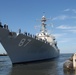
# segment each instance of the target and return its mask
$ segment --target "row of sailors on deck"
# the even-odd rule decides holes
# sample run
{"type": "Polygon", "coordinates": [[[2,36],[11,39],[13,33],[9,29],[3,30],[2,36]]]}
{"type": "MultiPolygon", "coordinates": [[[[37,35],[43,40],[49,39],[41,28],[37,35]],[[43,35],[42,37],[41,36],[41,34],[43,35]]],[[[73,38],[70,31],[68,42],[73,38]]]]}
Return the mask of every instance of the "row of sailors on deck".
{"type": "MultiPolygon", "coordinates": [[[[26,32],[23,33],[27,36],[34,37],[36,38],[36,36],[26,32]]],[[[21,29],[19,29],[19,34],[21,34],[21,29]]]]}
{"type": "Polygon", "coordinates": [[[8,29],[8,25],[4,24],[4,27],[0,21],[0,26],[1,28],[5,28],[8,29]]]}

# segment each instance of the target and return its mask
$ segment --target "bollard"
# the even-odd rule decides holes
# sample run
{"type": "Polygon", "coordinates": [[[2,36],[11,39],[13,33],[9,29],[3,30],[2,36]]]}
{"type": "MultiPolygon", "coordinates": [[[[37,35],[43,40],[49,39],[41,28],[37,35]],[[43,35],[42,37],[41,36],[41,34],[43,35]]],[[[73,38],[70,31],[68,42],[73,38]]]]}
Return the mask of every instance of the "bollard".
{"type": "Polygon", "coordinates": [[[76,69],[76,52],[73,56],[73,67],[75,71],[76,69]]]}

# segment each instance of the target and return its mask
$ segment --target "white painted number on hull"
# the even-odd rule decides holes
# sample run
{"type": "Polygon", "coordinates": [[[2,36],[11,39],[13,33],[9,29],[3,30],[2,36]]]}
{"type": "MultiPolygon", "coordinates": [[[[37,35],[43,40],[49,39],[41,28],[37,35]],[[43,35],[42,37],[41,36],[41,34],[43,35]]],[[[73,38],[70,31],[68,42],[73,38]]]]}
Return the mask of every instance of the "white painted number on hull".
{"type": "Polygon", "coordinates": [[[28,42],[24,44],[24,47],[30,43],[31,41],[31,39],[26,40],[28,41],[28,42]]]}
{"type": "Polygon", "coordinates": [[[24,47],[30,43],[31,41],[31,39],[27,39],[27,41],[24,37],[23,40],[22,38],[18,45],[19,46],[23,46],[24,47]]]}

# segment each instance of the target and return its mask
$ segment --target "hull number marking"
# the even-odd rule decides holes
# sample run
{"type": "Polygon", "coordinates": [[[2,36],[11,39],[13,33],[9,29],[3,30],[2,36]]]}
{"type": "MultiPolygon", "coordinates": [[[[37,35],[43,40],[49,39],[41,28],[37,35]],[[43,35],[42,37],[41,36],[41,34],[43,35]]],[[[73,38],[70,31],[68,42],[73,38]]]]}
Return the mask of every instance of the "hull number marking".
{"type": "Polygon", "coordinates": [[[23,38],[23,40],[22,38],[18,45],[19,46],[23,46],[24,47],[30,43],[31,41],[31,39],[27,39],[23,38]]]}

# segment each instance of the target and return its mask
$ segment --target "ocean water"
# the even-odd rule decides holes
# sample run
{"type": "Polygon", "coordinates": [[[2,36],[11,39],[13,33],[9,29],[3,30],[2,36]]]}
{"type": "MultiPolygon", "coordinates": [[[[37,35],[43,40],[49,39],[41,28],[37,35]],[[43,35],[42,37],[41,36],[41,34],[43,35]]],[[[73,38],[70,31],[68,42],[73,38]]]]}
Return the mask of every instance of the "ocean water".
{"type": "Polygon", "coordinates": [[[76,75],[76,72],[74,71],[71,72],[69,71],[64,72],[63,67],[63,63],[73,55],[71,54],[60,54],[60,56],[58,58],[50,60],[42,61],[35,62],[23,64],[20,64],[12,65],[10,60],[8,56],[0,56],[0,75],[76,75]]]}

